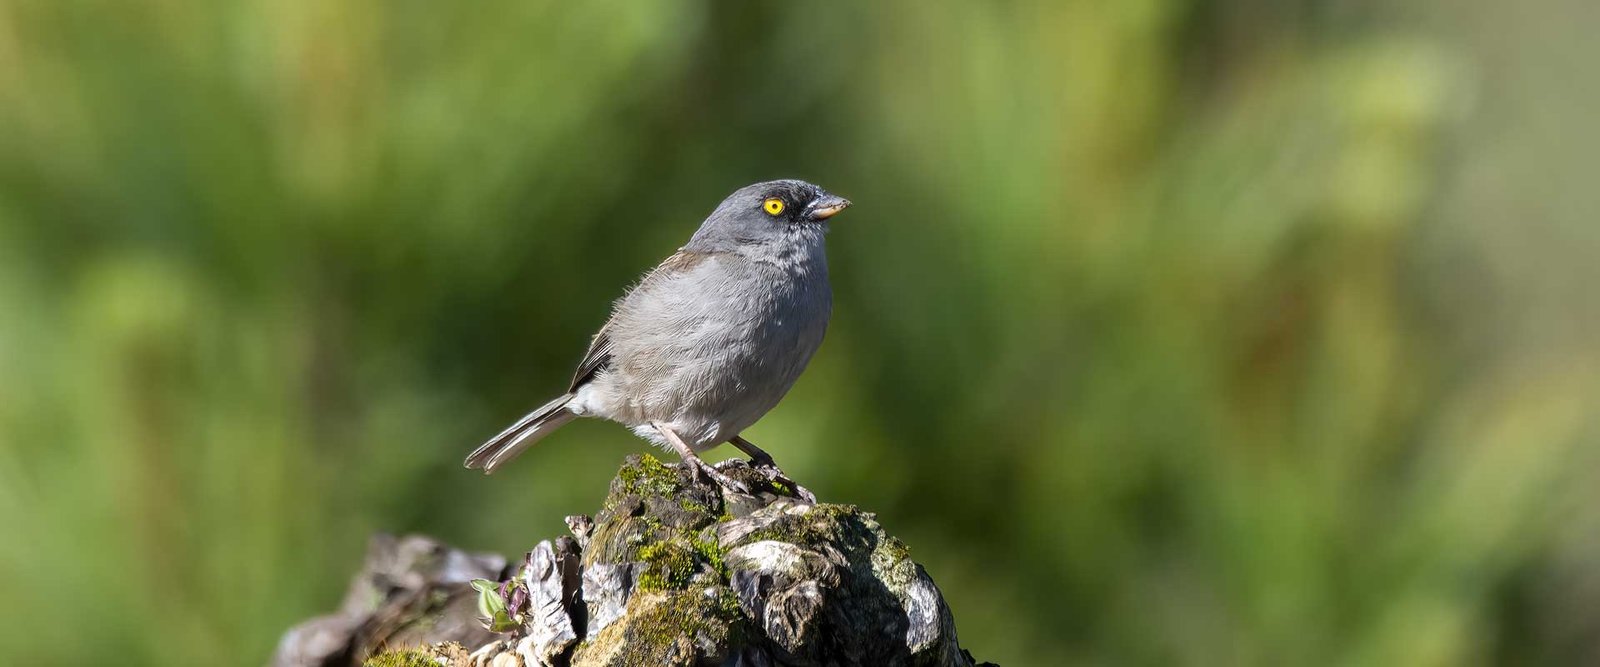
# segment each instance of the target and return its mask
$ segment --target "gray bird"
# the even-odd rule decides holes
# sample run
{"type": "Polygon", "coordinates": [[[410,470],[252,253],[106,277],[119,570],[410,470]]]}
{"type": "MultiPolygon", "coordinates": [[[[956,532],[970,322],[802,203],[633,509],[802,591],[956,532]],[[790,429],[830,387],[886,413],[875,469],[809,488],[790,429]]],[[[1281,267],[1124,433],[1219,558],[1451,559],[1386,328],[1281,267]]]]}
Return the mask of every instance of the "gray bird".
{"type": "Polygon", "coordinates": [[[851,203],[803,180],[780,180],[749,185],[731,194],[710,214],[687,244],[652,270],[614,304],[612,314],[593,339],[566,393],[528,414],[469,454],[464,465],[491,473],[542,438],[577,417],[598,417],[621,423],[645,439],[676,451],[694,470],[736,490],[749,491],[696,455],[729,441],[752,458],[757,468],[786,481],[768,454],[739,435],[773,408],[794,384],[823,339],[832,306],[824,242],[829,220],[851,203]]]}

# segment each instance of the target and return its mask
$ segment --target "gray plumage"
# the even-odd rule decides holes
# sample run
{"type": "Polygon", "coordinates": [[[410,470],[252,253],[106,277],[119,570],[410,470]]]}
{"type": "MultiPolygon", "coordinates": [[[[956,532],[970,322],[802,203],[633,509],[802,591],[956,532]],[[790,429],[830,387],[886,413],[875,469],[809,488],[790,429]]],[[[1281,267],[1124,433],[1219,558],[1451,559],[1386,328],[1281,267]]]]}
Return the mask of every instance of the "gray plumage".
{"type": "MultiPolygon", "coordinates": [[[[580,415],[618,421],[652,443],[672,447],[667,429],[696,453],[733,439],[773,408],[791,388],[822,341],[832,306],[824,244],[828,218],[850,203],[802,180],[758,183],[735,191],[708,217],[687,244],[648,273],[618,301],[578,367],[567,393],[539,408],[471,453],[465,465],[491,472],[552,431],[580,415]]],[[[740,449],[760,451],[741,439],[740,449]]],[[[690,452],[684,457],[703,466],[690,452]]]]}

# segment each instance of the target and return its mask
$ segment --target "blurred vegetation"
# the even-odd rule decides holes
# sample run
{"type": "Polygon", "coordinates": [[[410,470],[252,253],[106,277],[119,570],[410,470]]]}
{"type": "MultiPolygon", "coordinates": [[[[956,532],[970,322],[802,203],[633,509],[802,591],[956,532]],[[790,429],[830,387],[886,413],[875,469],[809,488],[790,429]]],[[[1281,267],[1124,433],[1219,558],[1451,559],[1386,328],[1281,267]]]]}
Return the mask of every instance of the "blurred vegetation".
{"type": "Polygon", "coordinates": [[[415,0],[0,0],[0,527],[0,654],[16,664],[249,664],[262,662],[289,623],[334,607],[371,531],[424,531],[465,547],[515,552],[596,505],[622,457],[645,446],[614,424],[577,423],[488,480],[459,468],[469,448],[559,390],[615,295],[684,239],[727,191],[767,177],[806,177],[856,201],[830,237],[837,305],[828,341],[788,401],[748,434],[821,496],[874,509],[943,586],[972,652],[1003,664],[1298,664],[1417,665],[1600,662],[1600,300],[1600,196],[1593,184],[1600,104],[1594,2],[1151,0],[1123,2],[422,2],[415,0]]]}

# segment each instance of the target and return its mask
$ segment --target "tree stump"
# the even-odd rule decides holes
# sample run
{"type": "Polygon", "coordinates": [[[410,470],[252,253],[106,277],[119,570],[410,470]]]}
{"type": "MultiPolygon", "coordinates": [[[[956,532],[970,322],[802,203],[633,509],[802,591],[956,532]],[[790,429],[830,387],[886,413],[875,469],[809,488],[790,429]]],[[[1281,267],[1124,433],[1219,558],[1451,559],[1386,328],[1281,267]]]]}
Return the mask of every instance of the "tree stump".
{"type": "Polygon", "coordinates": [[[647,455],[633,455],[624,463],[597,515],[568,517],[572,536],[542,541],[512,568],[499,556],[463,553],[424,537],[376,537],[339,613],[306,621],[285,634],[271,663],[276,667],[324,667],[405,665],[504,667],[871,665],[974,666],[973,657],[959,647],[952,615],[935,584],[900,541],[886,534],[873,515],[850,505],[805,502],[793,488],[735,460],[718,467],[753,490],[749,495],[727,491],[712,482],[695,480],[685,465],[667,465],[647,455]]]}

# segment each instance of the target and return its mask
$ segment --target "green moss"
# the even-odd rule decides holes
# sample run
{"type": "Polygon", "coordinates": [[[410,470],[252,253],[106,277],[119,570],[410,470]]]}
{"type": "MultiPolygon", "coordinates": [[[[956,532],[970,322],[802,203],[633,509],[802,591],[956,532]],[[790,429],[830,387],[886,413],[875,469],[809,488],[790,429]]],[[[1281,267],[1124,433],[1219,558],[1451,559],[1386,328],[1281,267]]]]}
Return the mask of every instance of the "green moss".
{"type": "Polygon", "coordinates": [[[645,563],[646,567],[639,580],[640,588],[647,591],[659,591],[685,588],[696,569],[696,552],[675,541],[662,541],[643,546],[638,551],[639,560],[645,563]]]}
{"type": "Polygon", "coordinates": [[[646,568],[640,575],[639,586],[646,591],[680,590],[686,588],[703,564],[716,574],[720,582],[727,582],[727,572],[724,560],[725,552],[717,541],[714,530],[669,529],[653,517],[648,516],[639,518],[645,527],[637,537],[638,546],[633,551],[629,560],[645,563],[646,568]]]}
{"type": "Polygon", "coordinates": [[[665,527],[658,517],[650,515],[645,515],[634,520],[638,527],[638,531],[628,537],[629,541],[644,543],[659,540],[665,532],[665,527]]]}
{"type": "Polygon", "coordinates": [[[891,560],[897,562],[911,559],[911,555],[908,546],[898,538],[890,537],[883,542],[880,548],[884,549],[891,560]]]}
{"type": "Polygon", "coordinates": [[[721,580],[726,581],[728,576],[724,558],[724,551],[713,535],[708,538],[697,534],[691,541],[694,552],[716,572],[721,580]]]}
{"type": "Polygon", "coordinates": [[[811,507],[810,511],[800,515],[786,515],[768,527],[754,532],[741,540],[741,545],[770,540],[802,545],[835,540],[840,537],[839,533],[848,528],[860,511],[852,505],[820,504],[811,507]]]}
{"type": "Polygon", "coordinates": [[[624,466],[619,472],[618,478],[622,480],[624,493],[642,496],[669,496],[680,488],[677,471],[646,453],[639,456],[638,463],[624,466]]]}
{"type": "Polygon", "coordinates": [[[916,576],[915,562],[911,560],[908,547],[897,538],[890,537],[878,543],[870,556],[871,566],[876,576],[887,584],[892,592],[898,596],[903,594],[905,588],[916,576]]]}
{"type": "Polygon", "coordinates": [[[417,648],[385,652],[372,656],[363,663],[364,667],[440,667],[440,662],[427,651],[417,648]]]}
{"type": "Polygon", "coordinates": [[[722,618],[733,620],[743,618],[743,611],[741,607],[737,596],[731,588],[723,587],[721,593],[718,597],[718,613],[722,618]]]}
{"type": "Polygon", "coordinates": [[[637,658],[649,658],[637,664],[659,664],[674,654],[681,639],[688,639],[695,644],[728,647],[732,641],[742,636],[743,617],[731,592],[724,587],[719,595],[712,597],[697,591],[672,592],[659,603],[637,614],[630,624],[630,653],[637,658]]]}
{"type": "Polygon", "coordinates": [[[852,518],[860,513],[859,509],[852,505],[824,503],[815,505],[805,516],[832,520],[852,518]]]}
{"type": "Polygon", "coordinates": [[[711,508],[687,496],[680,496],[677,501],[680,508],[687,512],[710,514],[711,508]]]}

